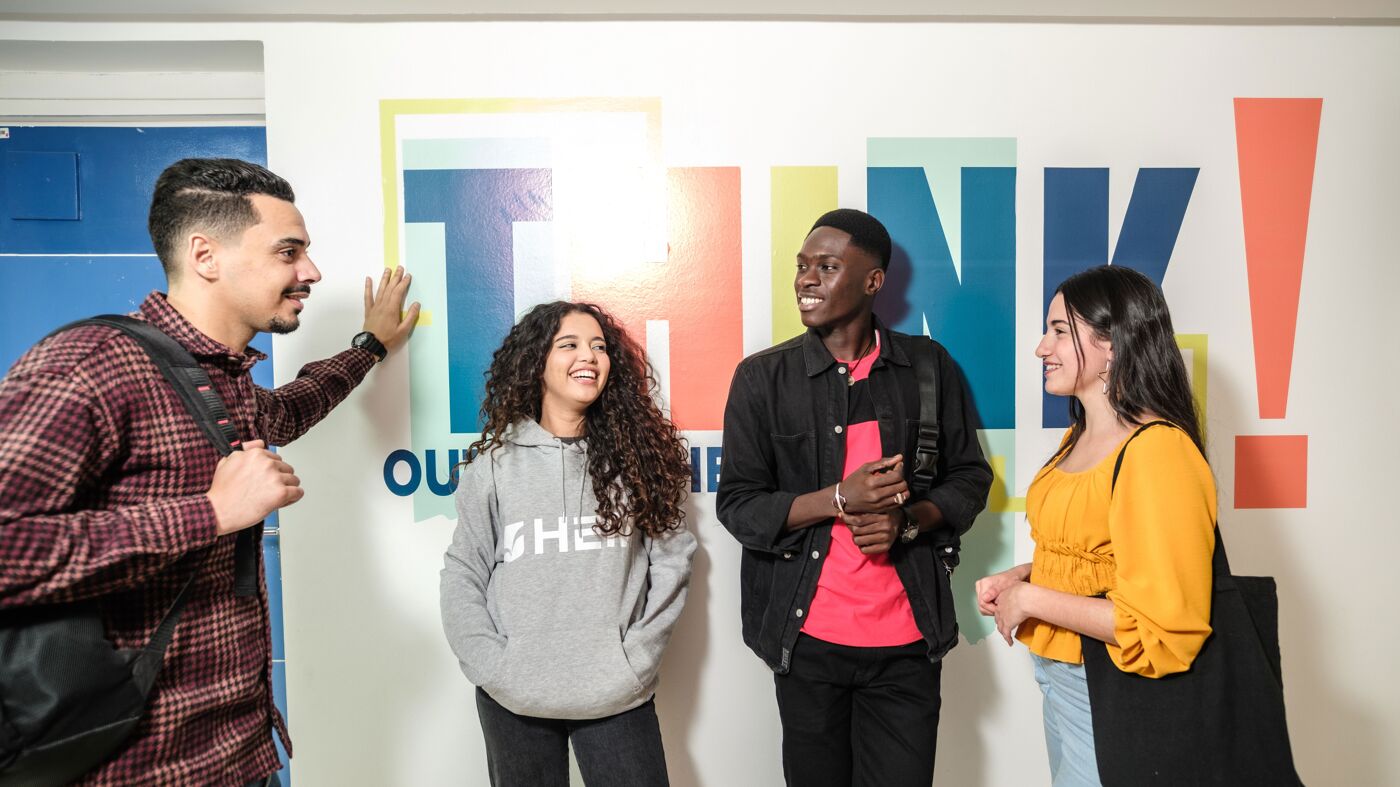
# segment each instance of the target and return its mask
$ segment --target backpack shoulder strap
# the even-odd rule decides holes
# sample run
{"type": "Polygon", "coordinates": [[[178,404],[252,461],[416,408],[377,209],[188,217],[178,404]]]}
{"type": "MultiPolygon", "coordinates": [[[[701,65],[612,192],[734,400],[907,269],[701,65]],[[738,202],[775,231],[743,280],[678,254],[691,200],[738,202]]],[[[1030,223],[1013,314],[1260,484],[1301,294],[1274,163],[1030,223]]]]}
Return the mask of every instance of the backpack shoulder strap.
{"type": "Polygon", "coordinates": [[[911,484],[911,496],[921,496],[930,489],[936,477],[939,454],[938,444],[940,435],[937,364],[933,341],[929,337],[913,336],[910,345],[910,358],[918,381],[920,408],[919,433],[911,484]]]}
{"type": "MultiPolygon", "coordinates": [[[[189,413],[223,457],[240,448],[241,440],[229,414],[207,374],[190,353],[175,340],[149,323],[126,315],[99,315],[67,324],[50,333],[50,337],[71,329],[88,325],[99,325],[117,329],[133,339],[146,353],[175,391],[189,413]]],[[[133,672],[143,692],[149,692],[160,669],[163,655],[171,640],[195,580],[200,573],[208,554],[206,549],[199,567],[191,574],[133,666],[133,672]]],[[[237,552],[247,552],[241,530],[237,552]]],[[[247,562],[236,554],[236,563],[247,562]]]]}
{"type": "Polygon", "coordinates": [[[208,375],[189,352],[171,337],[145,321],[124,315],[99,315],[67,324],[49,334],[49,337],[70,329],[87,325],[102,325],[120,330],[141,346],[177,393],[185,407],[220,453],[225,456],[238,448],[241,440],[226,408],[216,392],[208,375]]]}

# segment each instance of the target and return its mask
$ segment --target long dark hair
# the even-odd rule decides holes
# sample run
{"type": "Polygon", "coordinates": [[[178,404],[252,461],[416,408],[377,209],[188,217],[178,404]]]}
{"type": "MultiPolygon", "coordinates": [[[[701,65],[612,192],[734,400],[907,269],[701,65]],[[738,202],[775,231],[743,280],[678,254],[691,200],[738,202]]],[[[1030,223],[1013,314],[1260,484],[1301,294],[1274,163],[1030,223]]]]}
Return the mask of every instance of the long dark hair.
{"type": "MultiPolygon", "coordinates": [[[[1120,265],[1104,265],[1078,273],[1061,283],[1056,292],[1062,294],[1081,373],[1084,359],[1078,325],[1085,324],[1097,340],[1111,342],[1113,358],[1107,381],[1107,400],[1122,422],[1141,425],[1143,413],[1154,413],[1183,430],[1206,456],[1196,404],[1178,346],[1166,300],[1160,288],[1140,272],[1120,265]]],[[[1063,454],[1073,446],[1085,429],[1086,417],[1083,405],[1074,397],[1068,397],[1072,426],[1063,454]]]]}
{"type": "Polygon", "coordinates": [[[611,316],[594,304],[557,301],[534,306],[512,329],[494,355],[486,379],[486,395],[481,410],[484,423],[482,435],[468,450],[468,462],[504,445],[504,433],[513,424],[526,418],[538,421],[541,416],[544,364],[563,318],[570,313],[585,313],[596,319],[602,329],[611,367],[600,395],[585,412],[584,436],[588,442],[588,469],[597,503],[598,533],[606,535],[629,531],[629,524],[652,536],[684,527],[683,503],[691,481],[689,453],[674,424],[660,411],[652,395],[660,387],[642,349],[611,316]]]}

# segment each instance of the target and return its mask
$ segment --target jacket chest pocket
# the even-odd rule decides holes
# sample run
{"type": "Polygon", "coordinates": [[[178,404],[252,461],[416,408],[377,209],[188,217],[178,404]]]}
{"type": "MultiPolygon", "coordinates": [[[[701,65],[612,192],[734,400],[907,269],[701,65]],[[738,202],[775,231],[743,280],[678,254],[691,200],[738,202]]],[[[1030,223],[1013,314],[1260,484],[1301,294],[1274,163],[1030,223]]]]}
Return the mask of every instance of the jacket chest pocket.
{"type": "Polygon", "coordinates": [[[773,453],[775,473],[778,488],[785,491],[806,492],[817,488],[819,460],[816,447],[816,435],[813,430],[794,434],[770,434],[773,453]]]}

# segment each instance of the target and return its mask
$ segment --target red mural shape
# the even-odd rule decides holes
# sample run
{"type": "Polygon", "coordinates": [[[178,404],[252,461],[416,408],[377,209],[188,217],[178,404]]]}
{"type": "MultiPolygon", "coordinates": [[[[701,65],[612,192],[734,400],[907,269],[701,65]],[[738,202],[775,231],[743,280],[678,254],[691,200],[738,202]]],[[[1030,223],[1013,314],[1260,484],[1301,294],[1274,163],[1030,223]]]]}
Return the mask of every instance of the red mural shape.
{"type": "MultiPolygon", "coordinates": [[[[1237,145],[1246,259],[1260,418],[1281,419],[1286,416],[1322,104],[1321,98],[1236,98],[1235,103],[1237,145]]],[[[1235,508],[1305,508],[1307,504],[1307,435],[1261,435],[1236,437],[1235,508]]]]}
{"type": "Polygon", "coordinates": [[[1235,111],[1240,183],[1260,418],[1279,419],[1286,416],[1298,307],[1322,104],[1322,99],[1235,98],[1235,111]]]}
{"type": "Polygon", "coordinates": [[[682,430],[721,430],[724,406],[731,377],[743,354],[742,311],[742,261],[739,168],[669,168],[667,175],[668,213],[668,258],[665,264],[640,262],[600,277],[598,272],[575,267],[572,273],[574,299],[597,302],[619,319],[637,341],[645,340],[647,320],[665,320],[669,322],[670,403],[672,418],[682,430]]]}
{"type": "Polygon", "coordinates": [[[1241,435],[1236,437],[1235,466],[1235,509],[1307,508],[1307,435],[1241,435]]]}

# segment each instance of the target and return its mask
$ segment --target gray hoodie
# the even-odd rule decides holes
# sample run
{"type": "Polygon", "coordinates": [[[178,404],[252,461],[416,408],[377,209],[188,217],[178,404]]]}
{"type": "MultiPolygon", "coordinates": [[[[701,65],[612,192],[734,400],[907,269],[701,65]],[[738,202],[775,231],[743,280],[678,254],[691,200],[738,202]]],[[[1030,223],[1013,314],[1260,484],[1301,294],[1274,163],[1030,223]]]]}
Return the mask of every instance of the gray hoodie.
{"type": "Polygon", "coordinates": [[[599,536],[594,530],[596,502],[586,464],[587,441],[568,444],[551,435],[534,421],[525,420],[508,429],[501,449],[483,455],[463,469],[456,494],[457,524],[441,576],[441,606],[445,632],[467,678],[507,709],[519,715],[568,719],[598,719],[638,707],[654,694],[662,653],[684,604],[696,541],[685,529],[654,538],[630,527],[630,535],[599,536]]]}

